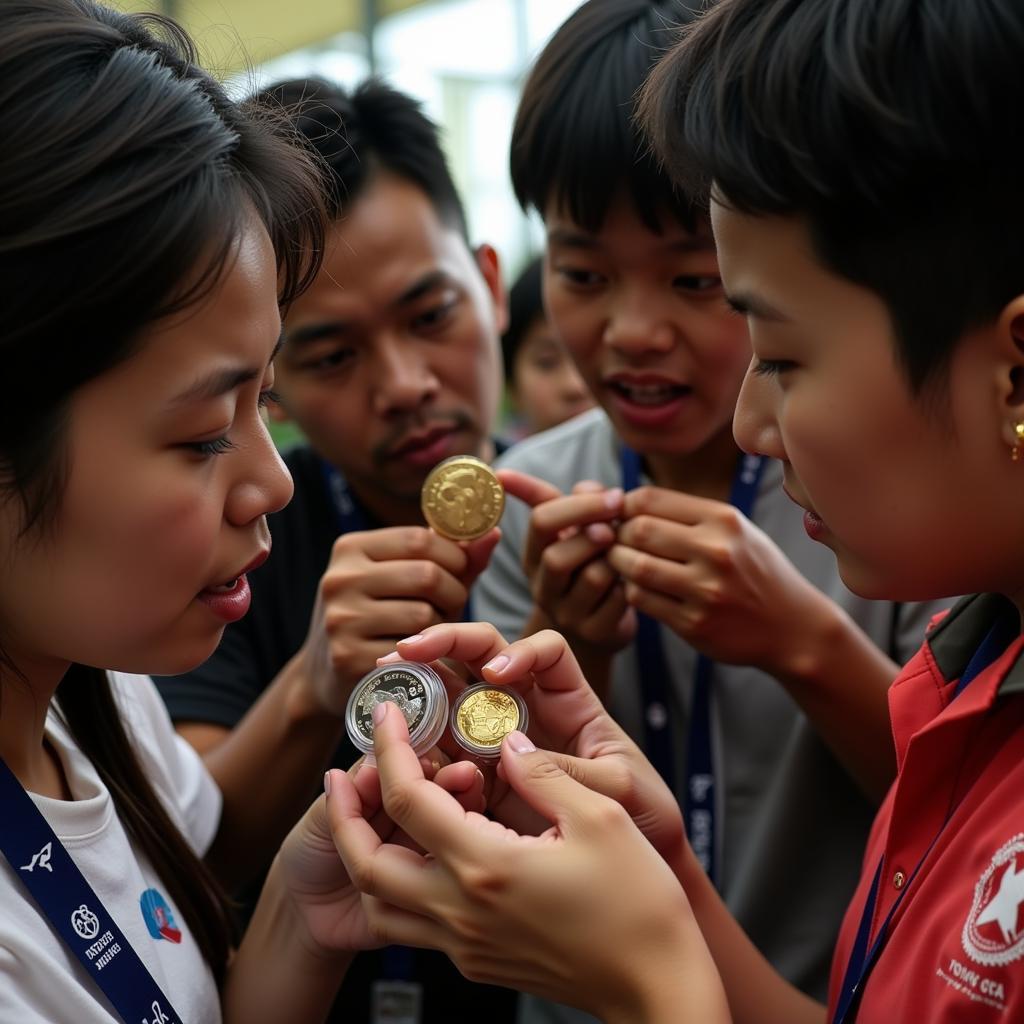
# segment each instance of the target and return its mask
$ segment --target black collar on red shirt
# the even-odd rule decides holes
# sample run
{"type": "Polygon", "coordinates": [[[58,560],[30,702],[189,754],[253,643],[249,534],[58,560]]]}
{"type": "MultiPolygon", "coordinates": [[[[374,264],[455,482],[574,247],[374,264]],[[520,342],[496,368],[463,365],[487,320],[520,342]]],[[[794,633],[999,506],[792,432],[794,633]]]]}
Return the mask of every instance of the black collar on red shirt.
{"type": "MultiPolygon", "coordinates": [[[[1006,596],[995,594],[979,594],[966,597],[957,602],[946,616],[929,634],[926,641],[944,678],[950,680],[960,678],[975,652],[996,621],[1002,617],[1019,615],[1015,606],[1006,596]]],[[[1000,697],[1024,692],[1024,658],[1018,658],[1008,671],[999,689],[1000,697]]]]}

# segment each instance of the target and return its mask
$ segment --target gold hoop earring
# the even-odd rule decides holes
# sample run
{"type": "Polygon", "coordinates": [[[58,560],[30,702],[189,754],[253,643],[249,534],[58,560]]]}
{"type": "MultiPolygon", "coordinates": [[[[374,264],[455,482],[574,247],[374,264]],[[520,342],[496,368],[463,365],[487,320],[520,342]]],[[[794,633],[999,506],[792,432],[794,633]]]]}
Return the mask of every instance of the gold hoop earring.
{"type": "Polygon", "coordinates": [[[1012,461],[1021,461],[1024,457],[1024,421],[1014,424],[1015,441],[1011,448],[1011,457],[1012,461]]]}

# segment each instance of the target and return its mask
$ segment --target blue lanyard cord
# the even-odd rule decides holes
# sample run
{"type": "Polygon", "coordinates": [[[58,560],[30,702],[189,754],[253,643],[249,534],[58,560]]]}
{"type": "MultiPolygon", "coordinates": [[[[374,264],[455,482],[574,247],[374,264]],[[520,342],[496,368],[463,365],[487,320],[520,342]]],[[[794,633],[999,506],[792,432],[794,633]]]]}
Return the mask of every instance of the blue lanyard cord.
{"type": "MultiPolygon", "coordinates": [[[[849,1024],[854,1020],[866,981],[875,965],[889,936],[889,926],[894,915],[909,891],[922,866],[936,844],[963,798],[961,797],[948,813],[906,882],[880,928],[873,944],[868,949],[868,942],[880,887],[884,855],[880,860],[862,914],[854,944],[846,969],[832,1024],[849,1024]]],[[[997,619],[971,657],[954,691],[953,699],[960,695],[975,678],[1002,653],[1019,632],[1019,618],[1015,610],[997,619]]]]}
{"type": "MultiPolygon", "coordinates": [[[[683,796],[683,811],[690,843],[698,859],[714,884],[716,829],[715,780],[712,737],[712,683],[715,662],[699,653],[694,668],[692,702],[687,744],[686,775],[683,796]]],[[[635,644],[644,710],[645,751],[662,777],[671,787],[675,786],[669,690],[669,672],[662,641],[660,623],[640,612],[635,644]]],[[[737,464],[730,490],[729,502],[747,518],[751,515],[767,460],[759,456],[742,455],[737,464]]],[[[624,446],[621,453],[622,490],[631,491],[640,486],[642,465],[640,454],[624,446]]]]}
{"type": "Polygon", "coordinates": [[[320,459],[320,467],[325,487],[333,509],[339,536],[368,529],[369,525],[364,511],[350,490],[344,476],[333,466],[325,460],[320,459]]]}
{"type": "Polygon", "coordinates": [[[0,804],[4,809],[4,828],[0,830],[0,849],[42,912],[126,1024],[180,1024],[182,1020],[36,806],[4,761],[0,758],[0,804]]]}

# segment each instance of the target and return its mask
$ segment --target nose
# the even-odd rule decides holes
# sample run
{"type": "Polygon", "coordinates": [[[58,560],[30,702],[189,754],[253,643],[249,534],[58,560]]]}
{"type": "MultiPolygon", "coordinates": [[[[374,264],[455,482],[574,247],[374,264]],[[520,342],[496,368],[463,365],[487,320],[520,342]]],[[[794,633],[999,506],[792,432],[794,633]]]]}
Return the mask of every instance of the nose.
{"type": "Polygon", "coordinates": [[[675,328],[663,308],[661,297],[648,289],[624,284],[613,292],[603,337],[605,343],[626,355],[661,354],[671,350],[676,340],[675,328]]]}
{"type": "Polygon", "coordinates": [[[567,355],[563,360],[559,383],[561,397],[568,403],[575,403],[583,400],[590,395],[582,378],[574,365],[567,355]]]}
{"type": "Polygon", "coordinates": [[[735,440],[741,449],[750,454],[762,455],[786,461],[786,454],[778,424],[778,416],[782,393],[776,380],[754,372],[756,356],[748,366],[740,391],[734,414],[733,429],[735,440]]]}
{"type": "Polygon", "coordinates": [[[241,456],[237,469],[236,479],[229,491],[225,511],[226,518],[235,526],[245,527],[267,514],[280,510],[290,501],[294,490],[292,479],[274,444],[264,423],[259,419],[257,428],[241,450],[231,454],[241,456]]]}
{"type": "Polygon", "coordinates": [[[375,347],[375,361],[373,385],[373,409],[378,415],[387,416],[412,412],[435,399],[440,389],[440,383],[431,364],[425,342],[389,337],[379,339],[375,347]]]}

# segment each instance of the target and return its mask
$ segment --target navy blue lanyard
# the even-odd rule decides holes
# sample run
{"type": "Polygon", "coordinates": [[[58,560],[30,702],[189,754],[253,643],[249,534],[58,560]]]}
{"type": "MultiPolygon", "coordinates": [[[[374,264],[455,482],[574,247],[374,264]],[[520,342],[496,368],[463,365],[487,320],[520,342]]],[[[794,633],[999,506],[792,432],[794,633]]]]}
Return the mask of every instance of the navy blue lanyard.
{"type": "MultiPolygon", "coordinates": [[[[909,891],[924,862],[935,845],[952,816],[959,801],[948,812],[942,824],[908,878],[879,930],[874,943],[868,948],[871,926],[879,891],[884,857],[880,858],[865,905],[845,973],[832,1024],[848,1024],[854,1020],[866,980],[875,966],[889,935],[889,926],[896,911],[909,891]]],[[[1015,610],[996,621],[973,654],[962,674],[951,699],[956,699],[973,680],[1004,651],[1012,640],[1018,635],[1020,627],[1019,617],[1015,610]]]]}
{"type": "Polygon", "coordinates": [[[364,511],[350,490],[344,476],[333,466],[321,458],[320,462],[321,472],[327,492],[332,504],[339,536],[368,529],[370,525],[364,511]]]}
{"type": "Polygon", "coordinates": [[[181,1024],[181,1019],[36,806],[4,761],[0,758],[0,798],[4,825],[0,832],[0,850],[47,919],[127,1024],[181,1024]]]}
{"type": "MultiPolygon", "coordinates": [[[[698,654],[694,670],[683,808],[689,841],[698,860],[714,883],[715,879],[715,779],[712,742],[711,686],[715,662],[702,654],[698,654]]],[[[663,779],[673,788],[675,784],[670,714],[669,673],[658,621],[640,612],[635,644],[644,709],[645,751],[663,779]]],[[[767,458],[742,454],[736,468],[730,490],[729,502],[748,519],[751,515],[767,458]]],[[[622,487],[625,492],[640,486],[642,462],[639,454],[623,445],[621,456],[622,487]]]]}

